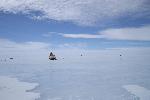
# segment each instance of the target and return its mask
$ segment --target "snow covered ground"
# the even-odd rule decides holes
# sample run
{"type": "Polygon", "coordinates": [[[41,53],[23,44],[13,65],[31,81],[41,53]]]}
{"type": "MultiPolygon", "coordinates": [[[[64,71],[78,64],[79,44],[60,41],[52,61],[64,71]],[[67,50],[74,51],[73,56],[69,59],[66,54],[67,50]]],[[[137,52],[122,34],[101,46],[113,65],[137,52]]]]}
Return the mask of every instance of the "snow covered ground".
{"type": "Polygon", "coordinates": [[[40,97],[39,93],[35,93],[29,91],[33,89],[39,84],[31,83],[21,82],[16,79],[17,78],[12,78],[4,76],[0,76],[0,99],[3,100],[34,100],[39,98],[40,97]]]}
{"type": "Polygon", "coordinates": [[[140,100],[150,100],[150,90],[147,90],[146,88],[136,85],[127,85],[123,87],[132,94],[133,94],[138,97],[139,97],[140,100]]]}
{"type": "Polygon", "coordinates": [[[36,54],[19,55],[15,55],[13,60],[8,59],[0,61],[0,99],[5,100],[33,100],[39,98],[39,100],[150,100],[150,61],[149,63],[150,55],[150,48],[139,49],[135,48],[125,48],[121,49],[109,49],[97,51],[70,51],[66,52],[58,51],[54,54],[59,57],[57,61],[48,61],[48,54],[44,53],[42,55],[36,54]],[[10,78],[14,76],[16,78],[10,78]],[[84,56],[79,56],[82,54],[84,56]]]}

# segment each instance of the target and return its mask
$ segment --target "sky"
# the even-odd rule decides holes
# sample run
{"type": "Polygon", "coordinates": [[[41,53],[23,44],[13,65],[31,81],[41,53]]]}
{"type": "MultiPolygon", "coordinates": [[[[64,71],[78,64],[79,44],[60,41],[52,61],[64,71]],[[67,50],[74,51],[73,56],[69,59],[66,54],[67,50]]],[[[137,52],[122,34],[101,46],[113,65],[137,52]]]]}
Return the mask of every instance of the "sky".
{"type": "Polygon", "coordinates": [[[150,47],[150,0],[0,0],[0,49],[5,51],[5,50],[24,49],[24,50],[28,49],[39,50],[42,48],[49,50],[62,49],[85,49],[87,50],[92,49],[96,50],[108,48],[113,48],[136,47],[150,47]]]}

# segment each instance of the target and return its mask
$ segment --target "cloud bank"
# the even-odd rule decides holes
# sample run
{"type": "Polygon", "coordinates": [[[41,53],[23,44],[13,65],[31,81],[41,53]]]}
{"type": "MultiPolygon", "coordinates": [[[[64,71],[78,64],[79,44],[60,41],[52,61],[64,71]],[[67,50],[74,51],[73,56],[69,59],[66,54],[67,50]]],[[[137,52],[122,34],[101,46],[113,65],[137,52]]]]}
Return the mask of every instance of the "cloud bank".
{"type": "Polygon", "coordinates": [[[41,42],[26,42],[20,43],[12,41],[5,39],[0,39],[0,53],[1,51],[0,58],[1,58],[17,57],[18,58],[20,57],[25,58],[29,57],[31,58],[36,57],[34,58],[43,57],[40,55],[45,55],[49,52],[50,44],[45,43],[41,42]]]}
{"type": "Polygon", "coordinates": [[[46,49],[45,50],[49,48],[50,46],[51,45],[46,43],[40,42],[31,42],[33,41],[27,42],[19,43],[5,39],[0,39],[0,47],[1,51],[3,49],[14,50],[12,49],[17,50],[22,50],[20,51],[25,50],[23,51],[28,50],[37,50],[35,49],[40,50],[44,49],[42,50],[46,49]]]}
{"type": "Polygon", "coordinates": [[[50,19],[60,21],[67,21],[75,23],[79,25],[93,25],[98,22],[102,22],[104,20],[114,20],[121,17],[128,16],[136,18],[149,17],[150,15],[150,13],[149,0],[103,0],[0,0],[0,11],[4,12],[15,13],[21,13],[26,14],[30,16],[35,19],[50,19]]]}
{"type": "Polygon", "coordinates": [[[146,41],[150,41],[150,26],[142,26],[144,27],[134,28],[127,28],[113,29],[109,29],[98,33],[104,38],[107,39],[122,40],[133,40],[146,41]]]}
{"type": "Polygon", "coordinates": [[[44,55],[50,52],[50,51],[57,50],[62,50],[66,49],[64,50],[69,49],[69,50],[71,49],[72,50],[83,49],[87,48],[87,44],[85,43],[79,43],[81,42],[75,43],[67,43],[57,44],[59,45],[49,43],[41,42],[31,42],[33,41],[29,42],[30,41],[26,42],[19,43],[17,42],[11,41],[7,39],[0,39],[0,52],[1,52],[0,56],[3,55],[13,55],[11,54],[18,55],[26,55],[24,56],[30,55],[34,55],[39,56],[40,53],[44,55]]]}
{"type": "Polygon", "coordinates": [[[7,63],[18,63],[22,64],[24,63],[33,64],[33,62],[37,64],[38,64],[42,63],[47,62],[49,53],[51,49],[49,48],[51,48],[51,44],[46,43],[42,42],[31,42],[33,41],[29,42],[28,41],[26,42],[17,42],[6,39],[0,39],[0,61],[1,63],[5,63],[5,59],[7,63]],[[9,58],[11,57],[15,59],[14,60],[10,60],[9,58]]]}
{"type": "Polygon", "coordinates": [[[80,38],[89,39],[93,38],[94,39],[98,38],[101,39],[116,40],[129,40],[144,41],[150,41],[150,25],[141,27],[133,28],[127,28],[111,29],[107,29],[103,31],[99,31],[96,35],[90,34],[60,34],[64,37],[69,38],[80,38]]]}

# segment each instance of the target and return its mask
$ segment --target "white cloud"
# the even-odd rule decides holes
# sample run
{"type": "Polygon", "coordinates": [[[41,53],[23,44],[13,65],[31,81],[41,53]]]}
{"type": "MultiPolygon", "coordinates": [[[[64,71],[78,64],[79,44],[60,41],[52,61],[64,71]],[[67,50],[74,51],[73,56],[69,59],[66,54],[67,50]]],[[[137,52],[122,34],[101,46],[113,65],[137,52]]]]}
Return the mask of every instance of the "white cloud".
{"type": "Polygon", "coordinates": [[[96,35],[90,34],[60,34],[64,37],[69,38],[79,38],[88,39],[97,38],[102,39],[117,40],[131,40],[146,41],[150,41],[150,26],[141,26],[143,27],[131,28],[125,28],[113,29],[109,29],[102,31],[98,32],[96,35]]]}
{"type": "Polygon", "coordinates": [[[54,32],[49,32],[41,35],[44,37],[53,37],[53,35],[60,35],[64,33],[54,32]]]}
{"type": "Polygon", "coordinates": [[[101,31],[99,32],[100,36],[106,39],[121,40],[137,40],[141,41],[139,40],[144,41],[150,41],[150,26],[142,26],[144,27],[130,28],[126,28],[114,29],[110,29],[103,31],[101,31]]]}
{"type": "Polygon", "coordinates": [[[16,13],[31,14],[33,18],[40,19],[51,19],[61,21],[70,21],[76,23],[80,25],[92,25],[98,22],[100,22],[104,20],[105,19],[112,19],[119,18],[119,17],[127,15],[143,17],[144,16],[148,16],[150,15],[149,10],[149,1],[147,0],[102,0],[0,0],[0,11],[14,13],[16,13]],[[34,16],[33,12],[35,12],[38,11],[42,13],[43,14],[36,15],[34,16]],[[141,14],[142,12],[142,16],[141,14]]]}
{"type": "Polygon", "coordinates": [[[83,38],[87,39],[90,38],[88,39],[97,38],[102,38],[101,35],[97,35],[87,34],[60,34],[64,37],[69,38],[83,38]]]}

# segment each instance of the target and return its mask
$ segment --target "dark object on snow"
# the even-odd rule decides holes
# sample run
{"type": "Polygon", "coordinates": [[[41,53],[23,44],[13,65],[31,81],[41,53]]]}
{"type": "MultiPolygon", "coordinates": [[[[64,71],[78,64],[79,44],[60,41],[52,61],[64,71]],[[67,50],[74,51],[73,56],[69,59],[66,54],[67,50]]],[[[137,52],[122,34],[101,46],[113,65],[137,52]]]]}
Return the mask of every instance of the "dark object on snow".
{"type": "Polygon", "coordinates": [[[83,56],[82,53],[81,56],[83,56]]]}
{"type": "Polygon", "coordinates": [[[12,60],[14,59],[12,58],[8,58],[12,60]]]}
{"type": "Polygon", "coordinates": [[[55,55],[51,52],[50,51],[49,59],[52,60],[57,60],[55,55]]]}
{"type": "Polygon", "coordinates": [[[122,56],[121,54],[120,56],[122,56]]]}

